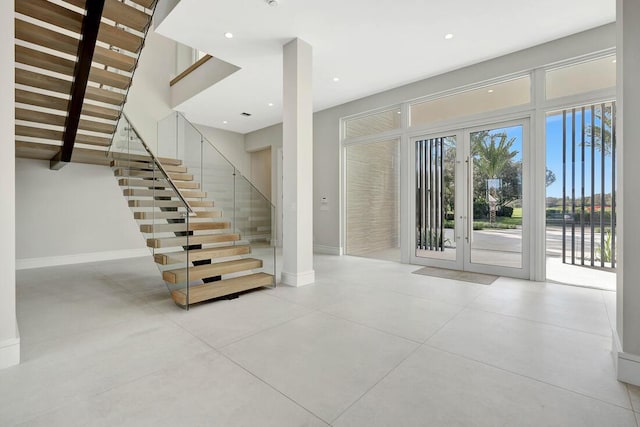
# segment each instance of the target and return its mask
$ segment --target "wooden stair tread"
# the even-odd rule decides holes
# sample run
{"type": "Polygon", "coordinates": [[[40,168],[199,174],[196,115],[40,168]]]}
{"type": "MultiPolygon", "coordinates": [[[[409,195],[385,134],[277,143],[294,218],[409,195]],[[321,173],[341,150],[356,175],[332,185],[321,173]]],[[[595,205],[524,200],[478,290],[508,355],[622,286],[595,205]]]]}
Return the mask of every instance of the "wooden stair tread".
{"type": "Polygon", "coordinates": [[[155,262],[162,265],[166,265],[179,263],[183,263],[197,261],[234,256],[245,255],[251,253],[251,247],[248,245],[237,245],[233,246],[224,246],[169,253],[155,253],[154,258],[155,262]]]}
{"type": "Polygon", "coordinates": [[[101,46],[96,46],[93,57],[93,61],[108,66],[128,72],[132,72],[135,67],[136,62],[136,58],[101,46]]]}
{"type": "Polygon", "coordinates": [[[15,89],[15,102],[30,105],[38,106],[66,112],[68,105],[68,99],[42,94],[21,89],[15,89]]]}
{"type": "Polygon", "coordinates": [[[151,18],[151,16],[140,10],[116,0],[106,0],[103,11],[103,17],[140,32],[144,32],[151,18]]]}
{"type": "Polygon", "coordinates": [[[95,117],[112,120],[117,120],[120,116],[120,111],[118,110],[99,106],[84,102],[82,109],[82,114],[95,117]]]}
{"type": "MultiPolygon", "coordinates": [[[[44,139],[58,141],[62,141],[63,136],[63,132],[55,130],[35,127],[22,125],[15,125],[15,132],[16,136],[20,136],[44,139]]],[[[112,139],[88,135],[78,133],[76,136],[76,142],[79,143],[106,147],[110,145],[112,139]]]]}
{"type": "Polygon", "coordinates": [[[139,5],[148,9],[152,9],[154,5],[156,2],[156,0],[130,0],[133,2],[139,5]]]}
{"type": "MultiPolygon", "coordinates": [[[[156,188],[168,189],[172,187],[170,185],[166,180],[162,179],[135,179],[123,178],[118,181],[120,186],[133,187],[156,188]]],[[[199,189],[200,187],[199,182],[193,181],[175,181],[174,184],[177,188],[182,189],[199,189]]]]}
{"type": "MultiPolygon", "coordinates": [[[[15,108],[15,119],[18,120],[27,121],[64,127],[65,123],[66,117],[62,115],[48,113],[20,108],[15,108]]],[[[115,124],[91,121],[82,119],[79,123],[79,129],[108,134],[115,132],[115,124]]]]}
{"type": "MultiPolygon", "coordinates": [[[[78,39],[43,27],[20,19],[15,19],[15,38],[24,41],[40,46],[52,49],[59,52],[75,56],[78,48],[78,39]]],[[[94,52],[93,61],[105,65],[128,72],[132,72],[135,67],[136,61],[135,57],[101,46],[96,46],[94,52]]],[[[114,37],[120,36],[119,32],[113,33],[116,29],[112,27],[113,31],[108,29],[105,30],[114,37]]],[[[130,35],[135,39],[137,44],[141,39],[134,35],[130,35]]],[[[124,30],[116,30],[122,32],[124,30]]],[[[102,24],[108,26],[108,24],[102,24]]]]}
{"type": "MultiPolygon", "coordinates": [[[[52,109],[61,111],[66,113],[68,106],[68,99],[55,96],[47,95],[21,89],[15,89],[15,102],[30,105],[52,109]]],[[[83,115],[106,119],[113,120],[117,120],[120,114],[118,110],[99,106],[87,103],[84,103],[82,111],[83,115]]]]}
{"type": "Polygon", "coordinates": [[[227,274],[261,268],[263,264],[262,260],[254,258],[245,258],[241,259],[216,263],[193,266],[188,268],[182,268],[163,271],[163,280],[171,284],[175,284],[187,281],[187,274],[189,281],[199,280],[204,278],[220,276],[227,274]]]}
{"type": "MultiPolygon", "coordinates": [[[[113,173],[117,176],[142,177],[152,178],[157,177],[162,177],[161,172],[156,171],[155,175],[153,171],[144,171],[128,170],[117,170],[113,173]]],[[[186,174],[174,173],[169,172],[168,174],[171,179],[175,181],[193,181],[194,177],[190,174],[186,174]]]]}
{"type": "Polygon", "coordinates": [[[19,0],[15,2],[15,11],[19,13],[78,34],[81,32],[82,26],[83,15],[72,10],[54,3],[44,0],[19,0]]]}
{"type": "Polygon", "coordinates": [[[123,104],[125,100],[125,95],[117,92],[105,89],[98,88],[93,86],[87,86],[85,96],[88,99],[119,106],[123,104]]]}
{"type": "MultiPolygon", "coordinates": [[[[134,170],[147,170],[154,169],[153,163],[151,162],[130,161],[120,160],[114,160],[111,164],[112,167],[117,168],[122,168],[134,170]]],[[[163,163],[163,167],[167,172],[182,173],[187,173],[188,169],[184,166],[164,165],[163,163]]]]}
{"type": "Polygon", "coordinates": [[[98,41],[104,42],[108,45],[117,47],[137,54],[142,46],[143,41],[142,37],[127,31],[123,29],[117,28],[112,25],[102,22],[99,29],[98,36],[98,41]]]}
{"type": "MultiPolygon", "coordinates": [[[[144,32],[145,29],[151,17],[152,16],[136,8],[116,0],[106,0],[103,11],[102,17],[140,32],[144,32]]],[[[85,0],[64,0],[68,3],[80,8],[85,9],[85,0]]],[[[150,5],[154,5],[152,1],[150,5]]]]}
{"type": "MultiPolygon", "coordinates": [[[[140,155],[127,153],[123,153],[112,151],[111,156],[111,160],[115,159],[118,160],[144,161],[149,162],[151,161],[151,157],[147,155],[140,155]]],[[[182,161],[178,159],[162,157],[159,157],[158,160],[164,165],[181,165],[182,161]]]]}
{"type": "Polygon", "coordinates": [[[239,234],[235,233],[228,233],[224,234],[216,234],[189,236],[177,237],[147,239],[147,246],[153,248],[157,248],[174,247],[190,245],[216,243],[231,242],[239,240],[240,238],[239,234]]]}
{"type": "MultiPolygon", "coordinates": [[[[146,220],[169,219],[178,219],[185,218],[187,212],[183,211],[181,212],[134,212],[134,218],[138,220],[146,220]]],[[[202,218],[217,218],[222,217],[222,211],[210,210],[212,211],[200,211],[196,212],[196,215],[191,217],[199,219],[202,218]]]]}
{"type": "MultiPolygon", "coordinates": [[[[188,303],[193,304],[231,294],[261,287],[273,285],[273,276],[266,273],[261,272],[204,284],[189,287],[189,298],[188,303]]],[[[172,291],[172,297],[175,302],[183,307],[187,305],[187,289],[179,289],[172,291]]]]}
{"type": "Polygon", "coordinates": [[[75,139],[76,143],[79,143],[98,146],[107,147],[111,145],[111,138],[88,135],[80,133],[77,133],[75,139]]]}
{"type": "Polygon", "coordinates": [[[71,81],[58,78],[42,74],[27,70],[16,68],[15,71],[15,83],[59,93],[67,95],[71,92],[71,81]]]}
{"type": "Polygon", "coordinates": [[[189,222],[188,227],[186,223],[170,224],[140,224],[140,231],[144,233],[180,232],[184,232],[188,229],[189,231],[210,230],[215,230],[228,229],[232,226],[230,222],[189,222]]]}
{"type": "MultiPolygon", "coordinates": [[[[142,189],[123,189],[123,196],[134,197],[177,197],[176,192],[172,190],[142,189]]],[[[181,191],[180,194],[186,199],[203,198],[207,198],[207,192],[191,191],[181,191]]]]}
{"type": "MultiPolygon", "coordinates": [[[[128,203],[129,207],[134,208],[164,207],[183,207],[184,205],[182,201],[178,200],[129,200],[128,203]]],[[[190,207],[214,207],[214,201],[189,201],[190,207]]]]}
{"type": "Polygon", "coordinates": [[[35,122],[54,125],[59,126],[64,126],[66,118],[62,115],[53,114],[19,108],[15,108],[15,119],[25,121],[35,122]]]}
{"type": "Polygon", "coordinates": [[[79,129],[84,130],[100,133],[111,134],[115,133],[116,127],[115,123],[110,123],[100,122],[89,120],[81,119],[79,122],[79,129]]]}
{"type": "Polygon", "coordinates": [[[76,55],[78,47],[78,39],[69,36],[16,18],[15,21],[15,38],[21,40],[71,55],[76,55]]]}
{"type": "Polygon", "coordinates": [[[16,136],[20,136],[37,138],[50,140],[61,141],[63,136],[62,132],[54,130],[21,125],[15,125],[15,132],[16,136]]]}
{"type": "Polygon", "coordinates": [[[89,76],[89,80],[100,84],[113,87],[124,90],[128,88],[131,82],[131,77],[123,74],[119,74],[96,67],[92,67],[89,76]]]}
{"type": "Polygon", "coordinates": [[[15,47],[15,61],[19,63],[71,76],[74,72],[75,62],[65,58],[40,51],[23,46],[17,45],[15,47]]]}

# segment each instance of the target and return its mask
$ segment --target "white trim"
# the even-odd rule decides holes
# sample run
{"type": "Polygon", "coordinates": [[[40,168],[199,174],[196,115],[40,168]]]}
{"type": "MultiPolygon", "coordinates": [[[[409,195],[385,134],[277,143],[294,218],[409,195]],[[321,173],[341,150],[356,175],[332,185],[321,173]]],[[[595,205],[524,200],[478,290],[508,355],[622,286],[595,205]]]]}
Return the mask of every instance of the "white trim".
{"type": "Polygon", "coordinates": [[[16,259],[16,270],[22,270],[45,267],[95,262],[149,256],[150,252],[145,248],[133,249],[87,253],[59,256],[34,258],[16,259]]]}
{"type": "Polygon", "coordinates": [[[617,380],[633,385],[640,386],[640,356],[623,352],[617,331],[613,328],[612,333],[612,348],[614,355],[617,373],[617,380]]]}
{"type": "Polygon", "coordinates": [[[320,245],[316,244],[315,246],[314,244],[314,253],[319,254],[333,255],[338,256],[342,256],[343,254],[343,248],[341,247],[330,246],[324,245],[320,245]]]}
{"type": "Polygon", "coordinates": [[[20,338],[18,333],[16,330],[16,337],[0,342],[0,369],[2,369],[17,365],[20,363],[20,338]]]}
{"type": "Polygon", "coordinates": [[[289,286],[298,287],[304,286],[315,282],[315,270],[310,270],[310,271],[298,273],[281,272],[281,284],[289,286]]]}
{"type": "Polygon", "coordinates": [[[640,357],[630,354],[622,352],[618,352],[617,363],[617,380],[633,385],[640,386],[640,357]]]}

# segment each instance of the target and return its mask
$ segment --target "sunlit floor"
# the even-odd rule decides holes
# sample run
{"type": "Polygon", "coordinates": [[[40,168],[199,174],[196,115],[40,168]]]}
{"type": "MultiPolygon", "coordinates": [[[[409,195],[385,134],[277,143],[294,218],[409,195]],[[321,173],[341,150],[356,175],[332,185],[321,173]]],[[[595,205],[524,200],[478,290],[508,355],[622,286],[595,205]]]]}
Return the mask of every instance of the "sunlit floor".
{"type": "Polygon", "coordinates": [[[23,364],[0,372],[0,424],[39,426],[473,426],[637,426],[640,408],[640,389],[616,381],[611,346],[611,323],[615,316],[615,292],[501,278],[489,286],[411,274],[417,266],[355,257],[315,256],[316,284],[299,288],[281,287],[248,293],[238,298],[193,306],[187,313],[173,304],[150,257],[80,265],[19,271],[17,293],[23,364]]]}
{"type": "Polygon", "coordinates": [[[546,274],[547,280],[562,283],[612,291],[616,291],[616,272],[608,269],[591,268],[585,266],[573,265],[562,262],[560,257],[552,257],[548,256],[546,264],[546,274]]]}

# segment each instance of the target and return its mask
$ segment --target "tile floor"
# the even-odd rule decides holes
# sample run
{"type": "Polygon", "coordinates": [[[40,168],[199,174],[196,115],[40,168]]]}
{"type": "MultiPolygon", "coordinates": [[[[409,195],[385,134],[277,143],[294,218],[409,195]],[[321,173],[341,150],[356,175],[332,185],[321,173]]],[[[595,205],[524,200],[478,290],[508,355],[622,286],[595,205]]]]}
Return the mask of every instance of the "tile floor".
{"type": "Polygon", "coordinates": [[[150,258],[19,271],[17,293],[23,364],[0,372],[0,425],[51,426],[463,426],[636,426],[640,417],[640,388],[627,386],[615,380],[610,334],[615,302],[612,292],[501,278],[489,286],[410,274],[419,267],[354,257],[315,256],[317,283],[303,288],[282,287],[248,293],[235,300],[198,305],[185,312],[173,304],[150,258]]]}

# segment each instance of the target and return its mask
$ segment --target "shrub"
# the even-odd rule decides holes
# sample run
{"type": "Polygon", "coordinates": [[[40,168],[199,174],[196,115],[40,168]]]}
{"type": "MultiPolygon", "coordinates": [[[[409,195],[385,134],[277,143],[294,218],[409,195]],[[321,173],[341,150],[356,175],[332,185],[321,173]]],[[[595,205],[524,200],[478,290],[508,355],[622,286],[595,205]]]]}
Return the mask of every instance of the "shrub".
{"type": "Polygon", "coordinates": [[[473,212],[474,218],[484,218],[488,217],[489,211],[489,205],[487,201],[483,198],[478,198],[474,200],[473,208],[473,212]]]}
{"type": "Polygon", "coordinates": [[[502,206],[497,210],[496,215],[502,217],[507,217],[511,218],[514,210],[513,207],[507,206],[502,206]]]}

